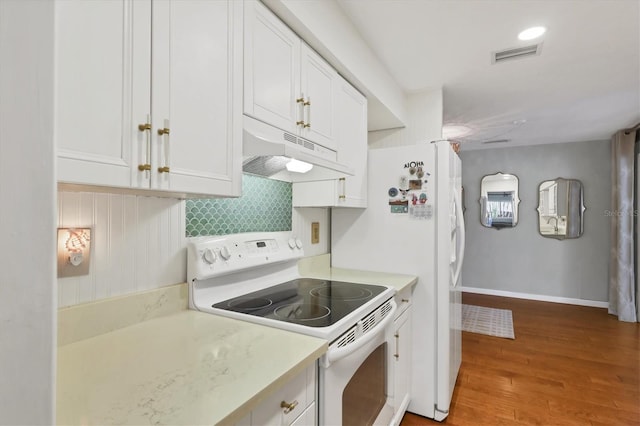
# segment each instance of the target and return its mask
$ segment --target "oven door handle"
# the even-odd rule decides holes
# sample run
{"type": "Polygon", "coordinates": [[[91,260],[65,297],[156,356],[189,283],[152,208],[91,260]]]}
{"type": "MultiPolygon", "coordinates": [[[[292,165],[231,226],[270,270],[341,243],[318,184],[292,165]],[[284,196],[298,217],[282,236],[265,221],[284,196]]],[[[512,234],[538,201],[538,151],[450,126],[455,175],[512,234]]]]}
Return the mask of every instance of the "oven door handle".
{"type": "Polygon", "coordinates": [[[379,332],[384,333],[387,326],[393,320],[397,307],[395,300],[392,299],[390,303],[391,305],[391,309],[382,321],[362,336],[358,338],[355,342],[339,348],[330,348],[325,355],[325,367],[327,367],[333,362],[345,357],[359,349],[375,338],[379,332]]]}

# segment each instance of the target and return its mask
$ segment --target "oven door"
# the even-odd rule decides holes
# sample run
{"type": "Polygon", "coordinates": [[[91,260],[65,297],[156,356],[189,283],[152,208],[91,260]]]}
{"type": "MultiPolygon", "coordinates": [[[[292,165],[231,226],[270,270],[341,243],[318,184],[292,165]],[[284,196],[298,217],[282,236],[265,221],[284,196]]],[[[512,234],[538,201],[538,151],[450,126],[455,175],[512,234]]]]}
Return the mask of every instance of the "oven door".
{"type": "Polygon", "coordinates": [[[319,425],[365,426],[374,425],[389,425],[393,415],[392,403],[388,399],[387,370],[387,352],[389,346],[386,340],[396,308],[395,302],[391,298],[346,333],[331,344],[327,352],[321,359],[319,371],[319,425]],[[377,315],[380,319],[371,326],[371,318],[377,315]]]}

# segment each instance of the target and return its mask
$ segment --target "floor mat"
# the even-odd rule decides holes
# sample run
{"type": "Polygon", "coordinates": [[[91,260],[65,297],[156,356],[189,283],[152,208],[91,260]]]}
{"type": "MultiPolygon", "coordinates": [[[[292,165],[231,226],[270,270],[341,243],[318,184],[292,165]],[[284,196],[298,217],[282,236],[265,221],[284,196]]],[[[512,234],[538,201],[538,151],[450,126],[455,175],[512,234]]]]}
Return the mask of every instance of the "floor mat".
{"type": "Polygon", "coordinates": [[[512,311],[510,310],[491,308],[462,304],[462,330],[465,331],[493,336],[505,338],[515,339],[513,326],[512,311]]]}

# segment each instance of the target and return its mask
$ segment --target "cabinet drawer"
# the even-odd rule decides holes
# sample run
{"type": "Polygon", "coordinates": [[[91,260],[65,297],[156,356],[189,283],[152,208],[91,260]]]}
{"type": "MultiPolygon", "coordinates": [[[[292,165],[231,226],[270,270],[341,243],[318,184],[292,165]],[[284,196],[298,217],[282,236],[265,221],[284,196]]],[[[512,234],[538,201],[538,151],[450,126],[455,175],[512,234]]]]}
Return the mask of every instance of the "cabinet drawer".
{"type": "Polygon", "coordinates": [[[314,403],[315,393],[315,364],[304,371],[300,373],[291,380],[280,389],[265,399],[252,413],[251,425],[282,425],[289,426],[306,410],[308,406],[314,403]],[[281,406],[284,404],[290,404],[291,409],[281,406]]]}
{"type": "Polygon", "coordinates": [[[401,291],[395,294],[395,300],[398,307],[395,318],[398,318],[407,308],[411,306],[412,302],[412,286],[407,286],[401,291]]]}

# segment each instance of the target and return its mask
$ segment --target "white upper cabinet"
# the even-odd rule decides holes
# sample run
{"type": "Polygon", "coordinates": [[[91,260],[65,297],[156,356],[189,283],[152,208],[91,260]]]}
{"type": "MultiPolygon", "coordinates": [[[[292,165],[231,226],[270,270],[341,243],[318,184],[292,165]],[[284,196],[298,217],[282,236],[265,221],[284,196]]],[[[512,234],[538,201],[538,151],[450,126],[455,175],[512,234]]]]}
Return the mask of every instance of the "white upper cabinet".
{"type": "Polygon", "coordinates": [[[300,39],[285,25],[258,1],[245,1],[244,72],[244,110],[246,114],[295,134],[300,126],[295,123],[301,120],[302,104],[295,101],[300,97],[300,39]]]}
{"type": "Polygon", "coordinates": [[[119,188],[154,190],[155,195],[207,195],[238,196],[241,190],[242,99],[242,4],[233,0],[208,2],[185,0],[174,1],[126,0],[65,0],[56,2],[56,106],[56,140],[58,151],[58,181],[64,183],[119,188]]]}
{"type": "Polygon", "coordinates": [[[152,63],[152,145],[155,149],[152,167],[152,184],[154,188],[176,192],[227,195],[241,195],[242,108],[242,61],[237,59],[242,57],[242,3],[237,1],[161,0],[153,2],[152,63]]]}
{"type": "Polygon", "coordinates": [[[339,147],[337,154],[337,162],[348,165],[355,170],[354,176],[328,181],[293,183],[293,206],[298,207],[346,207],[363,208],[367,207],[367,102],[366,98],[339,75],[334,96],[335,102],[334,117],[336,141],[339,147]]]}
{"type": "Polygon", "coordinates": [[[301,136],[332,149],[337,149],[334,118],[335,112],[335,100],[334,96],[339,77],[336,71],[321,58],[318,54],[302,42],[301,49],[301,96],[303,108],[302,120],[304,123],[301,127],[301,136]]]}
{"type": "Polygon", "coordinates": [[[308,46],[290,29],[260,2],[252,0],[245,3],[244,74],[244,113],[257,119],[320,144],[328,148],[336,150],[334,120],[334,97],[337,74],[333,68],[308,46]]]}
{"type": "MultiPolygon", "coordinates": [[[[150,22],[151,1],[124,0],[100,1],[67,0],[55,2],[55,138],[58,156],[57,172],[59,181],[83,184],[128,187],[132,185],[132,170],[137,170],[138,160],[132,148],[145,142],[137,128],[138,123],[145,123],[150,110],[150,22]]],[[[145,179],[141,179],[140,185],[149,184],[149,172],[145,179]]]]}

